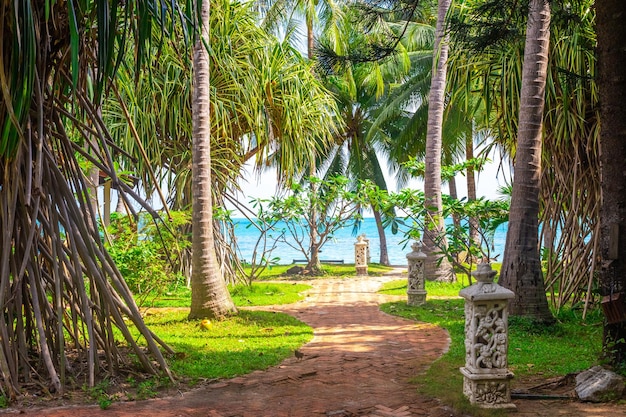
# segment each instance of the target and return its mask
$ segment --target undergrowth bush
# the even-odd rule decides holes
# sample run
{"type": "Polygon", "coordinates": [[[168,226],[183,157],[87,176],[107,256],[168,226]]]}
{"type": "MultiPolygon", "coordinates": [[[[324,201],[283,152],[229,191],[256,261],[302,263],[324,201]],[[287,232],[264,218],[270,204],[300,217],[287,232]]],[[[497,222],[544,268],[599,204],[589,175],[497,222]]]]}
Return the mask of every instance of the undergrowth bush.
{"type": "Polygon", "coordinates": [[[120,215],[116,213],[111,213],[111,222],[106,232],[106,243],[108,251],[132,292],[139,297],[138,301],[141,305],[141,295],[160,293],[175,284],[183,283],[184,279],[173,271],[171,260],[175,258],[182,250],[190,245],[190,240],[178,231],[190,222],[189,214],[185,212],[171,212],[172,216],[167,228],[163,227],[158,227],[148,218],[141,218],[137,223],[132,216],[120,215]]]}

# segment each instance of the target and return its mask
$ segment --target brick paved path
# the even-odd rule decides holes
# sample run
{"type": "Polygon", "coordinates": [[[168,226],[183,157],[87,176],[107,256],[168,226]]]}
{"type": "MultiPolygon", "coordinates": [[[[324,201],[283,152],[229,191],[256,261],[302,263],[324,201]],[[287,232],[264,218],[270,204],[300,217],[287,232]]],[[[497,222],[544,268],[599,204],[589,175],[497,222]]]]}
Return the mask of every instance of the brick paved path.
{"type": "MultiPolygon", "coordinates": [[[[449,340],[446,332],[437,327],[392,317],[379,311],[378,304],[386,298],[375,293],[383,282],[398,277],[370,277],[339,280],[320,280],[312,282],[313,288],[303,302],[273,308],[293,315],[315,328],[314,339],[302,348],[303,358],[290,358],[278,366],[244,376],[218,382],[175,397],[114,404],[106,411],[95,407],[74,407],[20,411],[23,416],[74,417],[192,417],[422,417],[444,417],[458,416],[449,408],[441,405],[435,400],[419,396],[409,379],[417,377],[438,357],[447,349],[449,340]]],[[[562,401],[516,401],[519,417],[552,416],[601,416],[626,415],[626,407],[602,407],[562,401]]]]}

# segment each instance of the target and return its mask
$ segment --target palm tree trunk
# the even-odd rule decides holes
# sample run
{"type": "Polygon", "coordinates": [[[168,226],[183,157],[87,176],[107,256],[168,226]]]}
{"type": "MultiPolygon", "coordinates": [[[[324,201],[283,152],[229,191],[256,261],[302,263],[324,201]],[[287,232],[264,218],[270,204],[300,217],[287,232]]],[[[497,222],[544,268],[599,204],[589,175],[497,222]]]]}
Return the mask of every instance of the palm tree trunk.
{"type": "Polygon", "coordinates": [[[309,60],[313,59],[314,55],[314,43],[313,20],[313,16],[307,13],[306,19],[307,35],[307,52],[309,60]]]}
{"type": "Polygon", "coordinates": [[[510,303],[510,314],[530,317],[540,321],[552,321],[553,318],[549,308],[545,291],[538,246],[539,198],[540,188],[543,114],[550,34],[550,6],[548,0],[530,0],[522,76],[522,87],[520,100],[519,125],[509,223],[500,280],[501,285],[513,291],[515,296],[510,303]]]}
{"type": "Polygon", "coordinates": [[[425,277],[429,280],[451,282],[456,279],[450,262],[439,253],[446,248],[444,221],[442,214],[441,176],[442,132],[447,69],[448,49],[448,40],[445,34],[445,18],[452,0],[439,0],[434,53],[431,87],[429,97],[428,119],[426,143],[425,176],[424,188],[425,198],[425,205],[430,218],[425,221],[426,225],[423,236],[424,250],[428,257],[425,263],[425,277]]]}
{"type": "MultiPolygon", "coordinates": [[[[448,181],[448,185],[449,193],[450,197],[455,200],[458,200],[458,192],[455,178],[453,177],[448,181]]],[[[455,227],[455,228],[459,229],[461,226],[460,218],[457,214],[453,214],[453,223],[455,227]]]]}
{"type": "MultiPolygon", "coordinates": [[[[466,173],[467,193],[468,201],[475,201],[477,197],[475,175],[475,171],[472,167],[467,169],[466,173]]],[[[479,225],[477,217],[470,217],[469,222],[469,245],[475,244],[480,245],[479,225]]],[[[470,129],[466,138],[466,160],[470,160],[474,159],[474,152],[473,133],[470,129]]]]}
{"type": "Polygon", "coordinates": [[[218,265],[214,244],[211,170],[210,87],[209,54],[203,42],[209,42],[209,31],[210,1],[206,0],[201,3],[201,35],[194,46],[193,65],[194,82],[192,107],[193,111],[192,178],[192,248],[191,307],[189,318],[220,317],[237,312],[233,303],[218,265]]]}
{"type": "MultiPolygon", "coordinates": [[[[622,49],[626,43],[626,26],[623,22],[623,2],[618,0],[607,0],[596,3],[597,18],[598,78],[601,108],[600,116],[601,120],[600,144],[602,202],[601,209],[600,255],[603,267],[600,276],[603,299],[603,307],[608,307],[610,303],[616,303],[617,311],[626,309],[623,294],[626,288],[626,195],[624,191],[626,180],[623,164],[626,159],[626,117],[624,113],[624,101],[626,97],[626,78],[624,74],[626,59],[622,49]],[[621,300],[614,301],[621,291],[622,295],[621,300]]],[[[626,324],[625,317],[611,317],[607,314],[604,329],[604,352],[609,355],[610,362],[615,365],[622,364],[626,361],[626,324]]]]}
{"type": "Polygon", "coordinates": [[[382,265],[389,266],[390,264],[386,236],[384,227],[382,221],[381,213],[377,210],[373,210],[373,212],[375,219],[378,233],[379,237],[380,255],[379,263],[382,265]]]}

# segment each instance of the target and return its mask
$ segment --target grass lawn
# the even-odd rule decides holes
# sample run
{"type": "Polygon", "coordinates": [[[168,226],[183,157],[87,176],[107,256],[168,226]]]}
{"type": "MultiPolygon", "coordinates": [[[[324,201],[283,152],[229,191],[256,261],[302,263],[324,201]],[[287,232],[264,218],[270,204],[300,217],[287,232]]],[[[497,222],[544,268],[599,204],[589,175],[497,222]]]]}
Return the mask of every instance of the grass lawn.
{"type": "MultiPolygon", "coordinates": [[[[261,306],[277,304],[287,304],[296,302],[303,299],[302,293],[311,287],[305,284],[280,283],[256,282],[251,285],[240,285],[230,286],[229,290],[234,302],[237,306],[261,306]]],[[[191,290],[184,286],[179,286],[161,294],[153,294],[140,301],[140,305],[144,308],[149,307],[189,307],[191,303],[191,290]]]]}
{"type": "MultiPolygon", "coordinates": [[[[302,276],[298,275],[292,276],[286,275],[287,270],[293,267],[295,265],[272,265],[265,269],[259,278],[260,281],[272,280],[291,279],[299,280],[304,279],[348,277],[355,276],[355,268],[354,264],[321,264],[324,275],[320,276],[302,276]]],[[[391,270],[393,268],[374,263],[368,265],[368,274],[372,276],[379,276],[391,270]]],[[[249,267],[245,267],[244,270],[249,273],[249,267]]],[[[304,266],[303,264],[299,264],[297,265],[304,266]]]]}
{"type": "MultiPolygon", "coordinates": [[[[537,325],[530,320],[517,317],[509,317],[509,369],[515,373],[514,385],[516,380],[556,377],[584,370],[598,363],[602,344],[602,314],[600,310],[594,310],[583,321],[579,310],[564,310],[556,314],[557,322],[550,326],[537,325]]],[[[411,307],[404,301],[382,304],[381,309],[387,313],[415,320],[436,324],[448,331],[451,338],[450,350],[432,365],[427,372],[416,381],[419,391],[426,395],[440,399],[461,411],[471,412],[475,416],[501,415],[502,412],[477,410],[471,406],[462,393],[463,379],[459,370],[465,363],[464,328],[464,299],[458,297],[459,290],[468,284],[457,283],[449,284],[426,282],[427,302],[420,307],[411,307]]],[[[395,281],[387,284],[380,292],[395,294],[406,294],[406,281],[395,281]]]]}
{"type": "MultiPolygon", "coordinates": [[[[253,311],[241,309],[237,315],[219,320],[189,320],[188,316],[191,299],[191,291],[182,285],[160,295],[151,295],[140,299],[146,325],[176,353],[166,357],[171,369],[183,384],[192,386],[201,381],[219,378],[229,378],[274,366],[293,355],[294,350],[311,340],[313,336],[312,328],[289,315],[277,312],[253,311]]],[[[307,284],[262,282],[248,285],[238,285],[230,288],[233,300],[238,307],[257,306],[293,303],[304,298],[303,292],[312,287],[307,284]]],[[[157,396],[160,389],[169,386],[169,380],[150,376],[148,380],[132,377],[121,389],[109,380],[102,381],[97,387],[89,390],[89,396],[103,408],[108,407],[113,401],[121,399],[143,399],[157,396]]]]}
{"type": "Polygon", "coordinates": [[[158,309],[145,318],[147,325],[178,353],[170,358],[171,368],[177,375],[194,380],[233,377],[275,365],[293,354],[294,350],[310,340],[313,334],[311,327],[284,313],[240,310],[238,315],[222,320],[203,321],[187,319],[188,310],[180,310],[158,309]]]}

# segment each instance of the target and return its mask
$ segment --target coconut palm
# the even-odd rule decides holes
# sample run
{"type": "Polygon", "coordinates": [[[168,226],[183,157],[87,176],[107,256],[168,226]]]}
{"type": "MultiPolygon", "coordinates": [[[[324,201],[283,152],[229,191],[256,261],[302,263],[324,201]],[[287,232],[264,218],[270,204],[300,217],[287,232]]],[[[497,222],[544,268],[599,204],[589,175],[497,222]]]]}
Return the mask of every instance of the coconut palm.
{"type": "Polygon", "coordinates": [[[211,167],[211,103],[210,96],[211,84],[208,46],[210,38],[210,1],[202,1],[200,16],[200,34],[194,46],[193,63],[193,95],[192,102],[193,124],[192,167],[192,225],[193,229],[192,246],[191,305],[189,318],[220,318],[226,315],[233,314],[237,312],[219,268],[214,243],[211,167]]]}
{"type": "Polygon", "coordinates": [[[510,303],[511,314],[528,316],[543,321],[552,320],[545,293],[538,244],[539,197],[540,193],[542,132],[545,89],[548,71],[548,56],[550,37],[550,8],[548,0],[530,0],[528,22],[522,74],[519,117],[514,178],[508,229],[502,268],[499,283],[515,292],[515,297],[510,303]]]}
{"type": "MultiPolygon", "coordinates": [[[[336,138],[334,147],[318,165],[324,167],[326,176],[345,175],[352,179],[355,186],[360,181],[370,180],[382,190],[387,190],[382,158],[388,158],[390,145],[401,127],[408,122],[408,113],[400,108],[388,109],[384,108],[385,98],[394,83],[401,82],[408,75],[412,59],[419,55],[432,56],[431,27],[427,25],[414,24],[409,31],[416,39],[399,44],[397,52],[394,56],[378,62],[348,64],[339,66],[333,73],[326,74],[325,81],[335,96],[340,110],[339,114],[346,127],[336,138]],[[378,113],[387,110],[386,118],[376,123],[378,113]]],[[[336,37],[326,38],[323,33],[320,43],[324,48],[337,55],[371,41],[371,37],[377,36],[376,31],[365,35],[359,24],[345,25],[341,38],[342,44],[338,46],[336,37]]],[[[388,257],[385,230],[380,208],[373,202],[372,210],[376,221],[380,243],[380,264],[388,264],[388,257]]],[[[393,22],[386,22],[385,27],[392,31],[399,31],[402,26],[393,22]]],[[[357,19],[353,10],[348,9],[342,13],[356,23],[357,19]]]]}
{"type": "Polygon", "coordinates": [[[625,272],[625,247],[623,243],[625,238],[626,196],[623,191],[624,187],[623,162],[626,157],[625,119],[623,107],[623,99],[626,88],[623,76],[624,53],[620,51],[626,43],[626,29],[619,17],[623,10],[623,5],[618,2],[598,2],[596,6],[597,18],[599,91],[602,105],[601,114],[602,129],[600,136],[602,150],[601,154],[602,168],[602,194],[600,254],[604,267],[601,271],[603,303],[605,314],[604,351],[613,365],[623,366],[626,356],[626,323],[624,315],[625,272]]]}
{"type": "Polygon", "coordinates": [[[438,5],[434,52],[431,86],[428,98],[428,116],[426,140],[426,159],[424,184],[425,208],[430,218],[426,223],[423,236],[424,252],[429,255],[425,263],[425,277],[430,280],[451,282],[455,279],[452,266],[447,259],[440,254],[440,247],[446,247],[442,204],[441,187],[442,132],[445,103],[447,64],[449,45],[449,39],[445,32],[445,20],[452,0],[439,0],[438,5]]]}
{"type": "MultiPolygon", "coordinates": [[[[597,104],[597,89],[595,85],[594,16],[591,0],[553,7],[547,83],[544,109],[540,203],[540,217],[544,259],[546,270],[545,285],[555,306],[560,307],[569,302],[592,302],[595,271],[594,250],[598,243],[599,178],[597,104]],[[557,233],[567,229],[570,233],[557,233]]],[[[459,83],[470,86],[483,102],[489,117],[478,121],[490,129],[495,141],[513,160],[516,156],[515,139],[519,121],[516,111],[519,107],[522,64],[523,40],[516,34],[524,32],[519,26],[518,9],[503,8],[509,13],[501,19],[509,26],[494,25],[494,14],[482,13],[491,17],[482,21],[480,11],[468,14],[468,26],[452,33],[473,34],[476,27],[485,28],[492,24],[496,34],[508,34],[504,38],[495,36],[475,36],[473,40],[490,39],[488,44],[481,43],[478,49],[471,48],[470,56],[461,58],[468,74],[465,78],[475,80],[459,83]],[[497,44],[493,45],[493,39],[500,39],[497,44]]],[[[497,9],[502,10],[502,2],[496,2],[497,9]]],[[[476,2],[483,7],[485,2],[476,2]]]]}

